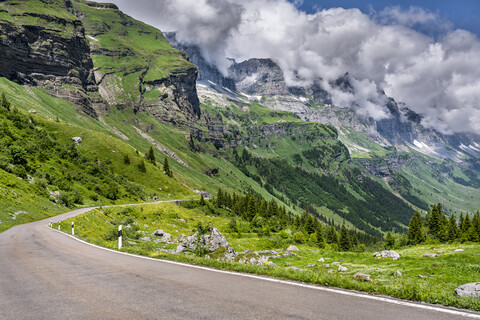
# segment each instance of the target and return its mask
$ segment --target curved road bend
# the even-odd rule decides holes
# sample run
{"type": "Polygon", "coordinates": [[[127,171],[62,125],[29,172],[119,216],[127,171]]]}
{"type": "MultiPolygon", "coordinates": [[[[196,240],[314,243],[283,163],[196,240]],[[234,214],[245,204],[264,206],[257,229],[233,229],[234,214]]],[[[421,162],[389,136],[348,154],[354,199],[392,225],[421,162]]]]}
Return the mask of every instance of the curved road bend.
{"type": "MultiPolygon", "coordinates": [[[[398,319],[447,320],[471,318],[480,319],[480,314],[453,309],[439,308],[411,303],[401,304],[371,299],[351,291],[332,290],[313,286],[301,286],[283,281],[276,282],[225,272],[220,272],[168,262],[151,260],[105,250],[84,243],[46,227],[48,220],[13,227],[0,235],[0,319],[199,319],[398,319]]],[[[81,209],[49,219],[55,221],[85,212],[91,209],[81,209]]]]}

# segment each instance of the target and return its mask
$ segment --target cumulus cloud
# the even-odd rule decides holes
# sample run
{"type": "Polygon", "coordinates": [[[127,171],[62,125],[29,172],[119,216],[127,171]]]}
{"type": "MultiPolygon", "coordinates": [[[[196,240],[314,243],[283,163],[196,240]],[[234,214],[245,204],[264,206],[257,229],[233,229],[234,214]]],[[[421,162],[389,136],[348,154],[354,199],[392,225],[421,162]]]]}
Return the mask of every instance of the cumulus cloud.
{"type": "Polygon", "coordinates": [[[288,84],[307,84],[319,78],[325,86],[349,72],[356,93],[347,93],[331,88],[335,104],[354,106],[359,114],[379,119],[388,117],[388,111],[384,109],[379,90],[384,90],[387,95],[407,104],[410,108],[424,116],[424,124],[446,133],[465,131],[480,133],[480,41],[475,35],[463,30],[455,30],[439,18],[436,14],[412,7],[404,11],[397,7],[388,8],[378,13],[366,14],[357,9],[330,8],[308,14],[296,8],[300,1],[289,2],[285,0],[137,0],[134,4],[126,0],[112,0],[128,13],[166,31],[177,31],[179,40],[199,46],[210,61],[215,63],[225,72],[228,66],[227,57],[240,61],[251,58],[273,58],[284,71],[288,84]],[[434,38],[424,31],[425,26],[438,28],[434,38]]]}

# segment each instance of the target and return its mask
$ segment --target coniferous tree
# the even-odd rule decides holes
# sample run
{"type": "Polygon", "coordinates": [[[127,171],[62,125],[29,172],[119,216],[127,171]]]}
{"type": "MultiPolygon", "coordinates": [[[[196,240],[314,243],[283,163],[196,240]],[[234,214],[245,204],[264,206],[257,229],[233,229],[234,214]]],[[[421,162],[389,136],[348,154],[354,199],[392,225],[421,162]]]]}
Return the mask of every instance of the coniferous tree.
{"type": "Polygon", "coordinates": [[[166,175],[170,177],[173,177],[173,173],[170,168],[169,165],[168,159],[165,155],[163,166],[163,170],[166,175]]]}
{"type": "Polygon", "coordinates": [[[452,242],[456,240],[459,236],[459,231],[456,220],[454,214],[451,214],[450,217],[448,227],[448,240],[452,242]]]}
{"type": "Polygon", "coordinates": [[[205,206],[206,203],[202,192],[199,203],[200,206],[205,206]]]}
{"type": "Polygon", "coordinates": [[[10,107],[11,105],[10,103],[7,99],[5,95],[5,93],[2,93],[1,99],[0,103],[2,107],[3,107],[9,111],[10,111],[10,107]]]}
{"type": "Polygon", "coordinates": [[[150,147],[149,151],[148,152],[145,157],[148,161],[154,165],[156,164],[156,161],[154,153],[153,147],[150,147]]]}
{"type": "Polygon", "coordinates": [[[468,212],[465,216],[462,226],[461,231],[461,240],[462,242],[470,240],[470,236],[471,230],[470,230],[472,226],[470,218],[468,212]]]}
{"type": "Polygon", "coordinates": [[[131,162],[129,157],[128,154],[125,154],[124,159],[124,164],[126,165],[130,165],[131,162]]]}
{"type": "Polygon", "coordinates": [[[412,217],[410,221],[407,233],[408,238],[410,243],[413,244],[417,244],[421,243],[426,240],[423,231],[423,224],[422,219],[419,212],[417,210],[412,217]]]}
{"type": "Polygon", "coordinates": [[[322,248],[324,247],[325,238],[324,240],[324,238],[322,225],[319,223],[316,228],[315,234],[318,246],[322,248]]]}
{"type": "Polygon", "coordinates": [[[391,233],[389,232],[387,232],[387,235],[385,237],[385,247],[386,249],[390,249],[394,247],[395,245],[395,240],[391,233]]]}
{"type": "Polygon", "coordinates": [[[337,233],[333,225],[332,225],[328,228],[327,235],[327,239],[326,239],[328,244],[338,243],[337,233]]]}
{"type": "Polygon", "coordinates": [[[143,160],[142,159],[138,165],[138,169],[143,173],[146,173],[146,168],[145,164],[143,160]]]}
{"type": "Polygon", "coordinates": [[[216,203],[217,207],[222,208],[223,206],[224,201],[223,199],[224,197],[223,192],[221,188],[219,188],[217,192],[216,203]]]}
{"type": "Polygon", "coordinates": [[[349,236],[348,231],[345,225],[343,223],[340,232],[339,249],[342,251],[347,251],[351,250],[351,241],[349,236]]]}
{"type": "Polygon", "coordinates": [[[480,213],[478,210],[474,215],[472,219],[472,225],[471,236],[470,234],[471,241],[476,241],[477,243],[480,239],[480,213]]]}

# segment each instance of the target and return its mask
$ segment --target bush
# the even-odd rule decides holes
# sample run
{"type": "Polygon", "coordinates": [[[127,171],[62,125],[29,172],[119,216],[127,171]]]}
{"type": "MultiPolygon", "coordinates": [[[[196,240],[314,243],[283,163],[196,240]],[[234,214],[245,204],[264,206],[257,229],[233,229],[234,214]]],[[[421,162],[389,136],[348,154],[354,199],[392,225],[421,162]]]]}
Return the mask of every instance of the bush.
{"type": "Polygon", "coordinates": [[[294,242],[299,244],[303,244],[307,242],[307,237],[304,233],[299,231],[300,232],[295,232],[292,237],[292,238],[294,242]]]}

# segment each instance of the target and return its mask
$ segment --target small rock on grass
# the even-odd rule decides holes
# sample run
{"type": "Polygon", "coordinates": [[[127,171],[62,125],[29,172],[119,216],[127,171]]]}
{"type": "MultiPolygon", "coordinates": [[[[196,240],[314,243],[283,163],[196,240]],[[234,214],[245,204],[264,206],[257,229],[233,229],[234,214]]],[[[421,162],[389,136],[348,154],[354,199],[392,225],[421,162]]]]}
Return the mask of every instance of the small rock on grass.
{"type": "Polygon", "coordinates": [[[425,257],[431,257],[434,258],[432,257],[437,257],[440,255],[437,253],[426,253],[422,256],[425,257]]]}
{"type": "Polygon", "coordinates": [[[298,247],[295,246],[295,245],[291,245],[285,250],[288,251],[299,251],[298,247]]]}
{"type": "Polygon", "coordinates": [[[422,279],[426,279],[427,277],[423,275],[418,275],[417,277],[422,279]]]}
{"type": "Polygon", "coordinates": [[[354,280],[368,282],[372,281],[371,277],[370,275],[358,272],[353,275],[354,280]]]}
{"type": "Polygon", "coordinates": [[[457,249],[455,250],[453,251],[455,252],[464,252],[464,249],[457,249]]]}
{"type": "Polygon", "coordinates": [[[315,267],[315,264],[313,263],[311,263],[306,266],[308,267],[315,267]]]}
{"type": "Polygon", "coordinates": [[[318,258],[318,262],[325,262],[324,258],[320,258],[319,260],[318,258]]]}
{"type": "Polygon", "coordinates": [[[393,275],[395,277],[401,277],[404,275],[398,270],[394,272],[393,275]]]}
{"type": "Polygon", "coordinates": [[[340,265],[339,264],[338,271],[348,271],[348,268],[344,267],[340,265]]]}

